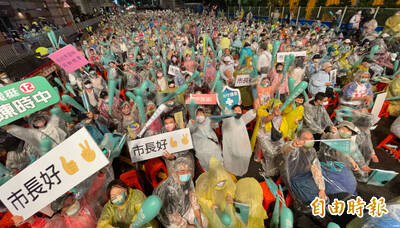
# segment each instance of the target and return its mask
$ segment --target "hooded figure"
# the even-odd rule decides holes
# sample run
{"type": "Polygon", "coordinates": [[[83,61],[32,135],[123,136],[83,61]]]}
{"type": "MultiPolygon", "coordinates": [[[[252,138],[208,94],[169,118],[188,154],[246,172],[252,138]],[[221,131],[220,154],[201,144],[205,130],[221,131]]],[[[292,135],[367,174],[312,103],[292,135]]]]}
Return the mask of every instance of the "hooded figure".
{"type": "Polygon", "coordinates": [[[340,104],[354,109],[363,109],[368,108],[373,97],[373,93],[371,87],[372,87],[369,81],[370,76],[369,72],[363,71],[357,71],[354,75],[354,81],[346,85],[343,89],[343,95],[340,99],[340,104]]]}
{"type": "Polygon", "coordinates": [[[60,118],[55,115],[50,116],[42,112],[38,112],[33,114],[28,118],[28,122],[31,128],[25,128],[20,126],[14,125],[7,125],[3,127],[8,133],[26,142],[23,150],[31,157],[35,160],[39,158],[42,154],[40,152],[40,142],[45,138],[49,138],[52,142],[51,144],[52,148],[64,141],[67,135],[67,134],[61,127],[60,118]]]}
{"type": "Polygon", "coordinates": [[[213,122],[205,116],[203,109],[198,109],[196,113],[196,120],[191,120],[188,124],[188,128],[190,129],[194,147],[195,151],[195,155],[198,159],[202,168],[207,171],[209,166],[209,161],[211,157],[215,157],[218,161],[223,162],[222,153],[219,143],[218,138],[213,129],[218,127],[218,124],[213,122]]]}
{"type": "Polygon", "coordinates": [[[311,202],[315,197],[326,198],[325,189],[325,183],[323,177],[320,163],[314,148],[313,136],[311,132],[306,130],[303,130],[296,139],[285,144],[282,149],[283,164],[281,174],[285,182],[296,200],[300,200],[302,203],[307,204],[311,202]]]}
{"type": "Polygon", "coordinates": [[[202,174],[199,177],[196,181],[196,194],[199,200],[202,211],[206,216],[210,224],[211,228],[237,227],[236,225],[237,223],[235,213],[235,209],[233,205],[233,199],[235,195],[236,187],[234,182],[231,176],[224,168],[218,160],[212,157],[209,163],[209,171],[202,174]],[[221,214],[224,214],[227,218],[229,215],[230,221],[230,225],[224,225],[221,219],[221,214]]]}
{"type": "MultiPolygon", "coordinates": [[[[100,219],[97,224],[97,228],[102,228],[115,227],[126,228],[130,227],[133,222],[136,219],[143,202],[147,199],[144,193],[137,189],[132,189],[126,186],[125,183],[120,180],[114,180],[108,185],[107,190],[107,196],[109,200],[105,205],[101,213],[100,219]]],[[[157,228],[158,224],[154,219],[141,227],[152,227],[157,228]]]]}
{"type": "Polygon", "coordinates": [[[266,176],[275,176],[279,174],[279,168],[278,170],[279,162],[279,152],[283,143],[283,139],[287,134],[288,126],[285,118],[280,114],[282,114],[279,108],[281,104],[280,100],[271,99],[268,104],[261,106],[257,111],[258,116],[251,140],[252,149],[256,145],[255,150],[257,153],[261,150],[264,156],[264,160],[262,162],[265,177],[266,176]],[[268,113],[270,109],[273,109],[272,113],[268,113]]]}
{"type": "MultiPolygon", "coordinates": [[[[334,184],[335,188],[327,194],[333,194],[342,192],[346,192],[350,194],[355,193],[357,183],[353,174],[349,169],[357,170],[359,166],[360,161],[362,157],[354,140],[350,140],[350,154],[345,154],[330,147],[322,143],[319,152],[319,158],[324,174],[324,178],[334,184]]],[[[331,129],[331,132],[323,135],[322,139],[350,139],[355,132],[355,128],[353,124],[347,121],[344,121],[336,127],[331,129]]]]}
{"type": "Polygon", "coordinates": [[[118,131],[122,133],[126,133],[128,131],[128,127],[135,124],[135,123],[139,123],[139,119],[138,112],[137,113],[134,109],[133,111],[130,103],[124,101],[120,107],[119,119],[118,130],[118,131]]]}
{"type": "MultiPolygon", "coordinates": [[[[376,162],[380,162],[376,155],[372,141],[370,127],[372,127],[372,115],[369,113],[365,113],[357,112],[357,114],[355,117],[354,124],[359,130],[359,132],[356,137],[356,143],[358,146],[364,160],[365,164],[365,165],[369,165],[371,160],[376,163],[376,162]]],[[[364,172],[362,177],[358,179],[360,179],[366,181],[367,176],[368,177],[367,173],[364,172]]]]}
{"type": "Polygon", "coordinates": [[[52,218],[46,219],[40,217],[36,217],[32,224],[32,227],[37,228],[50,228],[54,227],[61,228],[95,228],[97,223],[98,215],[96,215],[94,208],[97,202],[96,196],[98,196],[98,192],[101,188],[105,180],[105,173],[99,173],[95,177],[91,186],[89,190],[82,198],[78,199],[76,197],[73,193],[66,194],[60,197],[56,200],[51,203],[51,209],[55,212],[61,211],[60,213],[53,216],[52,218]]]}
{"type": "Polygon", "coordinates": [[[235,196],[234,198],[235,202],[246,204],[250,206],[249,213],[249,217],[247,226],[240,222],[237,223],[237,227],[242,228],[248,227],[249,228],[264,228],[264,220],[268,218],[267,214],[263,206],[263,191],[260,185],[256,179],[252,178],[242,178],[237,182],[236,187],[235,196]]]}
{"type": "Polygon", "coordinates": [[[194,173],[192,162],[191,160],[185,157],[178,157],[174,163],[172,171],[167,179],[164,181],[154,190],[153,194],[159,196],[162,202],[162,207],[158,216],[157,217],[163,226],[170,228],[185,228],[192,224],[193,228],[196,220],[201,227],[207,227],[207,220],[202,215],[200,211],[200,206],[198,202],[192,178],[194,173]]]}
{"type": "Polygon", "coordinates": [[[236,116],[224,119],[222,124],[223,146],[223,150],[224,166],[227,171],[237,176],[242,176],[247,172],[252,152],[248,132],[247,133],[246,125],[256,117],[256,112],[252,110],[247,111],[247,113],[242,115],[242,108],[238,105],[232,107],[234,115],[236,116]]]}

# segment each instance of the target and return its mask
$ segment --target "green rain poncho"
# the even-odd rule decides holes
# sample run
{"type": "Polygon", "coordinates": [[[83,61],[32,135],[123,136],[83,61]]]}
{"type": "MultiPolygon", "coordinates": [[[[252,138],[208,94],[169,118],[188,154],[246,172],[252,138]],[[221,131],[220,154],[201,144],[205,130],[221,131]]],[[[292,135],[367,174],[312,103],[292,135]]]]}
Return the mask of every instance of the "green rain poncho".
{"type": "MultiPolygon", "coordinates": [[[[125,228],[131,227],[130,226],[135,219],[139,210],[140,210],[142,203],[146,200],[146,196],[139,190],[135,189],[128,189],[128,195],[126,201],[123,205],[119,206],[113,204],[109,201],[106,203],[103,209],[99,220],[96,228],[110,228],[114,227],[125,228]]],[[[154,220],[141,227],[147,227],[152,226],[150,227],[154,228],[158,227],[158,223],[154,220]]]]}

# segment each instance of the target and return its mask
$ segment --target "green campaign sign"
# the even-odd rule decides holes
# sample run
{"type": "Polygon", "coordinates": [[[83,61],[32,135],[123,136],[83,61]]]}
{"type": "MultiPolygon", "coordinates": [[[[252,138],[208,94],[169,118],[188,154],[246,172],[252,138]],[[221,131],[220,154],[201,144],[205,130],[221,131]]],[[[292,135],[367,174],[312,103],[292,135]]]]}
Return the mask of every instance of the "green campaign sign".
{"type": "Polygon", "coordinates": [[[36,76],[31,78],[8,85],[0,88],[0,126],[3,126],[25,116],[43,109],[56,103],[60,100],[58,92],[54,90],[47,80],[43,77],[39,76],[36,76]]]}

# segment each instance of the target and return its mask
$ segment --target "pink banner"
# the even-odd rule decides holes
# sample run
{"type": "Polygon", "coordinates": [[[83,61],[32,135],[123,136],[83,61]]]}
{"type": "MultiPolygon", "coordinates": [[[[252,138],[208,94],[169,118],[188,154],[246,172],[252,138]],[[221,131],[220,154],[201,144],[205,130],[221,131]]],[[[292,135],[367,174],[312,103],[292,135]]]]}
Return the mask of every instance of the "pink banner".
{"type": "Polygon", "coordinates": [[[72,45],[70,44],[50,55],[48,57],[61,67],[68,73],[70,73],[88,64],[88,63],[87,59],[72,45]]]}
{"type": "Polygon", "coordinates": [[[217,102],[216,94],[190,94],[190,95],[186,100],[186,104],[189,104],[192,98],[194,100],[195,104],[208,105],[215,105],[217,102]]]}

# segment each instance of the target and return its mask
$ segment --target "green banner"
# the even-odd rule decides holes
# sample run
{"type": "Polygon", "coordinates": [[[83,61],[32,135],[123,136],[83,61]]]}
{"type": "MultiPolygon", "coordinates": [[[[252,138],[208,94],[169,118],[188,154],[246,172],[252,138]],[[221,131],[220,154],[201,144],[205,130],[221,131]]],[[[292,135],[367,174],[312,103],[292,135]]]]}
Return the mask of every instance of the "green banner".
{"type": "Polygon", "coordinates": [[[54,90],[47,80],[43,77],[39,76],[36,76],[31,78],[8,85],[0,88],[0,126],[3,126],[14,121],[52,105],[58,102],[60,99],[58,92],[54,90]]]}

